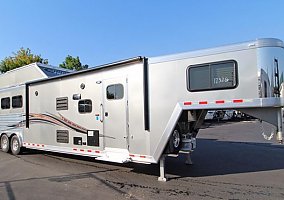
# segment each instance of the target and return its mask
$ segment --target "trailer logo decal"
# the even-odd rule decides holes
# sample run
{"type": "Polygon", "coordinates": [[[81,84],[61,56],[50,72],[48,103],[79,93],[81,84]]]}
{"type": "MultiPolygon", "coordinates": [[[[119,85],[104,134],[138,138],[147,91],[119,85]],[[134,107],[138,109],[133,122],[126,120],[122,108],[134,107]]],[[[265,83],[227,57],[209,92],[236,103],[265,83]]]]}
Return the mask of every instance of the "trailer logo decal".
{"type": "MultiPolygon", "coordinates": [[[[34,113],[30,113],[29,116],[29,120],[31,124],[41,123],[53,125],[63,127],[83,134],[87,134],[89,129],[86,128],[77,124],[74,122],[68,119],[59,113],[58,112],[58,116],[48,113],[38,114],[34,113]]],[[[26,123],[26,120],[22,120],[17,123],[8,125],[6,129],[0,131],[5,131],[12,130],[12,129],[24,127],[26,123]]],[[[113,139],[117,139],[114,137],[107,136],[105,135],[99,134],[99,137],[103,137],[113,139]]],[[[24,116],[23,114],[21,118],[25,118],[25,114],[24,116]]]]}

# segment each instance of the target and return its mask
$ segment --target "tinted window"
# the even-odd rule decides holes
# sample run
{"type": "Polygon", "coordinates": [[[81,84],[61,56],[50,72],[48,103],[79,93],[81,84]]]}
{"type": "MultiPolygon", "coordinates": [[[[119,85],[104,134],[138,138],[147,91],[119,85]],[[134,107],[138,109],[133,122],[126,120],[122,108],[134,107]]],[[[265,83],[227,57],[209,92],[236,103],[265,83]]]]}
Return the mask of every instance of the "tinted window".
{"type": "Polygon", "coordinates": [[[92,101],[88,99],[84,99],[86,100],[80,100],[78,103],[78,109],[79,113],[88,113],[92,112],[92,101]]]}
{"type": "Polygon", "coordinates": [[[1,108],[4,109],[10,109],[10,98],[8,97],[4,98],[1,98],[1,108]]]}
{"type": "Polygon", "coordinates": [[[13,96],[12,99],[12,108],[21,108],[23,106],[23,102],[22,97],[21,95],[17,96],[13,96]]]}
{"type": "Polygon", "coordinates": [[[189,91],[200,91],[205,90],[224,89],[235,88],[237,84],[237,63],[234,61],[225,61],[223,62],[213,63],[191,66],[188,69],[188,87],[189,91]]]}
{"type": "Polygon", "coordinates": [[[113,85],[109,85],[106,90],[107,90],[107,99],[111,100],[112,99],[122,99],[124,95],[124,89],[122,84],[115,84],[113,85]]]}

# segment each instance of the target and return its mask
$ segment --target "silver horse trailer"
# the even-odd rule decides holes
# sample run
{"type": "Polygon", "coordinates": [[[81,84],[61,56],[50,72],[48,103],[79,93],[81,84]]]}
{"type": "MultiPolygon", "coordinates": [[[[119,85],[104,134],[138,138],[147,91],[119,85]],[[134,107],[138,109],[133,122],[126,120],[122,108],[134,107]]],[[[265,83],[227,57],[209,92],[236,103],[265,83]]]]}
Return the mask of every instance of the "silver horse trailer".
{"type": "Polygon", "coordinates": [[[19,153],[22,147],[70,154],[94,157],[99,160],[123,163],[127,162],[150,163],[160,163],[160,175],[159,180],[165,181],[164,166],[165,155],[177,154],[181,151],[191,152],[196,146],[196,137],[208,110],[222,110],[229,109],[238,110],[268,122],[275,126],[277,130],[277,139],[282,142],[282,117],[283,97],[284,47],[283,42],[277,39],[260,39],[255,41],[209,49],[173,55],[152,58],[140,57],[117,62],[78,72],[26,82],[18,91],[18,86],[1,89],[1,147],[7,152],[10,148],[13,154],[19,153]],[[21,116],[21,120],[15,120],[16,116],[21,116]],[[12,102],[4,100],[12,97],[12,102]],[[16,103],[19,108],[14,108],[13,103],[16,103]]]}

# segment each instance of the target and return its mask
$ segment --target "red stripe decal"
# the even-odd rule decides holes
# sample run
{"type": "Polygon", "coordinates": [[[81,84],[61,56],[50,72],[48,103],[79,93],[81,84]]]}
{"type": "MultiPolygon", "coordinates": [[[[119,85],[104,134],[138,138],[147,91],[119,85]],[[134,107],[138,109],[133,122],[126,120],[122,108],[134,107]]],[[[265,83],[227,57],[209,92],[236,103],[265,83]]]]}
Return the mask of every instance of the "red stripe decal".
{"type": "Polygon", "coordinates": [[[73,150],[76,151],[78,150],[74,148],[73,150]]]}
{"type": "Polygon", "coordinates": [[[192,102],[184,102],[184,105],[192,105],[192,102]]]}
{"type": "Polygon", "coordinates": [[[88,152],[92,152],[92,150],[88,150],[88,152]]]}
{"type": "Polygon", "coordinates": [[[100,151],[96,150],[95,153],[100,153],[100,151]]]}
{"type": "Polygon", "coordinates": [[[85,149],[80,149],[81,152],[85,151],[83,150],[85,149]]]}
{"type": "Polygon", "coordinates": [[[241,99],[237,99],[233,100],[233,103],[243,103],[243,100],[241,99]]]}
{"type": "Polygon", "coordinates": [[[146,156],[142,156],[141,154],[140,158],[146,158],[146,156]]]}
{"type": "Polygon", "coordinates": [[[224,104],[226,102],[223,100],[218,100],[214,102],[217,104],[224,104]]]}
{"type": "Polygon", "coordinates": [[[208,102],[206,101],[200,101],[199,104],[201,105],[208,104],[208,102]]]}
{"type": "Polygon", "coordinates": [[[35,144],[32,144],[32,146],[35,146],[35,144]]]}
{"type": "Polygon", "coordinates": [[[135,157],[135,155],[131,154],[128,155],[131,157],[135,157]]]}
{"type": "Polygon", "coordinates": [[[37,144],[38,147],[41,145],[37,144]]]}
{"type": "Polygon", "coordinates": [[[43,148],[45,145],[42,145],[43,148]]]}

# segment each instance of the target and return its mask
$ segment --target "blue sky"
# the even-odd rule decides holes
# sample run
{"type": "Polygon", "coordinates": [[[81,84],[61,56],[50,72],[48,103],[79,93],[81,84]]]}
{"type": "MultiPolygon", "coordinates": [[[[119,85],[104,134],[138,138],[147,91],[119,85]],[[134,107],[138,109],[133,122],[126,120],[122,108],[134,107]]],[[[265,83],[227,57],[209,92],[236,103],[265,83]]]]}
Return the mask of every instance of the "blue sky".
{"type": "Polygon", "coordinates": [[[274,37],[284,40],[284,0],[278,0],[160,0],[76,0],[0,0],[0,60],[11,55],[21,47],[30,48],[34,54],[41,54],[43,58],[47,58],[52,65],[60,65],[67,55],[79,56],[82,63],[94,66],[140,55],[149,57],[182,52],[251,40],[264,37],[274,37]]]}

